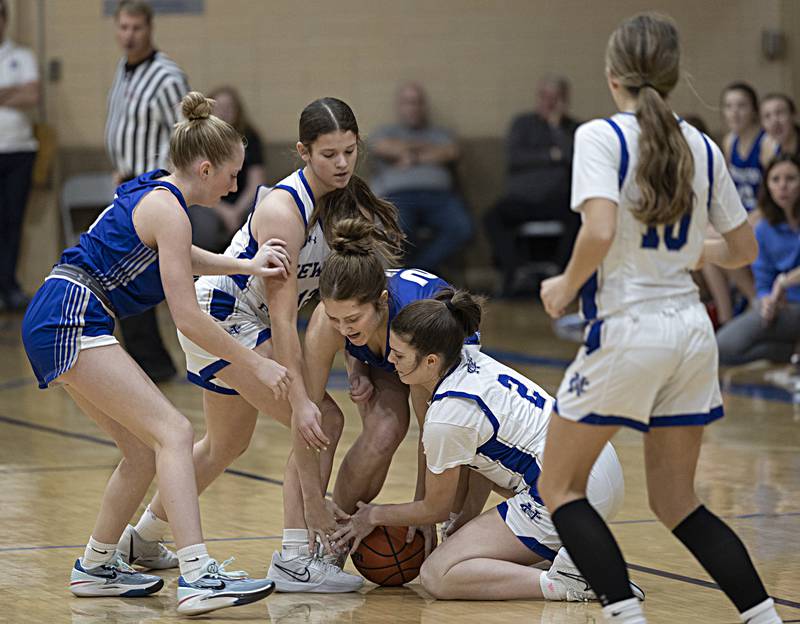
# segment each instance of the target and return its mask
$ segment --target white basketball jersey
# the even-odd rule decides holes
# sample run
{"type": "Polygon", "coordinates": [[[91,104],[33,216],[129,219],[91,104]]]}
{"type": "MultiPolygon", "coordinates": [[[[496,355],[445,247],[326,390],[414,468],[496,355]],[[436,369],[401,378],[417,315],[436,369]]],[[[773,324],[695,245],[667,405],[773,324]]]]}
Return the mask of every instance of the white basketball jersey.
{"type": "MultiPolygon", "coordinates": [[[[518,492],[532,489],[535,496],[535,485],[540,471],[539,462],[544,449],[546,432],[554,401],[541,387],[517,372],[475,349],[463,348],[460,362],[440,383],[434,392],[425,419],[425,430],[435,429],[437,424],[454,426],[451,432],[467,432],[464,440],[472,440],[473,456],[450,462],[444,457],[430,458],[428,463],[441,461],[442,469],[459,464],[468,465],[501,487],[518,492]]],[[[423,441],[426,445],[426,454],[432,450],[432,440],[423,433],[423,441]]]]}
{"type": "Polygon", "coordinates": [[[582,312],[587,320],[602,318],[620,311],[635,303],[696,293],[697,289],[689,272],[698,263],[709,221],[719,233],[726,233],[746,221],[746,214],[719,148],[699,130],[680,119],[679,123],[694,158],[694,204],[691,211],[673,225],[648,227],[634,217],[632,210],[639,203],[641,196],[635,180],[638,163],[640,128],[634,113],[620,113],[609,119],[596,119],[581,126],[576,133],[571,203],[574,210],[579,210],[584,201],[593,198],[608,198],[618,204],[615,238],[609,251],[598,270],[581,289],[582,312]]]}
{"type": "MultiPolygon", "coordinates": [[[[318,291],[319,277],[324,262],[330,254],[330,249],[325,240],[321,225],[318,221],[308,233],[306,240],[299,253],[297,265],[298,309],[314,297],[318,291]]],[[[198,293],[209,290],[208,285],[228,293],[239,299],[244,299],[265,323],[269,324],[267,302],[263,279],[248,275],[236,275],[232,276],[203,276],[198,281],[198,293]]],[[[256,195],[254,205],[256,209],[268,194],[278,189],[290,193],[306,227],[314,209],[315,199],[302,170],[298,170],[281,181],[273,187],[259,186],[256,195]]],[[[251,233],[251,222],[254,211],[253,209],[244,225],[234,236],[229,246],[224,253],[235,258],[253,258],[258,249],[258,243],[251,233]]]]}

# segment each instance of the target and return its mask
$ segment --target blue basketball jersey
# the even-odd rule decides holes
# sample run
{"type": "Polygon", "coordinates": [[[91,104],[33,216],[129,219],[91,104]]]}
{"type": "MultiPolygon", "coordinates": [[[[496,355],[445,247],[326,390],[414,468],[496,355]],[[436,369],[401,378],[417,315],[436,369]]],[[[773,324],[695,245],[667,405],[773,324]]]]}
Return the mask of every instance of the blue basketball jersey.
{"type": "MultiPolygon", "coordinates": [[[[414,301],[431,298],[442,289],[451,286],[446,281],[421,269],[408,268],[387,270],[388,312],[388,322],[384,350],[384,354],[375,354],[366,345],[358,346],[345,339],[345,349],[355,358],[369,365],[391,372],[395,371],[394,365],[386,359],[389,352],[389,328],[393,320],[402,309],[414,301]]],[[[479,338],[477,333],[468,339],[467,344],[479,344],[479,338]]]]}
{"type": "Polygon", "coordinates": [[[739,153],[739,137],[735,136],[732,144],[730,161],[728,168],[744,207],[749,213],[756,208],[758,193],[763,177],[763,172],[760,161],[761,146],[765,136],[765,131],[761,130],[746,157],[742,158],[739,153]]]}
{"type": "Polygon", "coordinates": [[[112,202],[95,221],[86,233],[82,234],[78,244],[64,251],[59,263],[79,266],[96,278],[105,290],[117,316],[122,318],[138,314],[160,303],[165,298],[159,270],[158,252],[143,243],[134,229],[132,215],[135,208],[146,194],[157,188],[167,189],[177,198],[184,210],[188,212],[185,200],[178,188],[169,183],[158,179],[170,174],[165,170],[153,170],[119,186],[112,202]]]}

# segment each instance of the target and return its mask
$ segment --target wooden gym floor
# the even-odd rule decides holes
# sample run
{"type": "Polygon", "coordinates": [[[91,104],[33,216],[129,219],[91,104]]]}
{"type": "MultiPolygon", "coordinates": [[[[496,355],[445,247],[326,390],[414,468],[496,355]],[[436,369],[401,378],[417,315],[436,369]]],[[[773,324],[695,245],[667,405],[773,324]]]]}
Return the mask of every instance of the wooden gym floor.
{"type": "MultiPolygon", "coordinates": [[[[88,538],[103,487],[120,455],[90,420],[82,415],[62,389],[38,391],[19,340],[20,316],[4,316],[0,318],[0,596],[0,622],[82,623],[107,621],[123,624],[178,620],[174,610],[176,571],[165,572],[166,586],[159,595],[144,599],[78,599],[67,591],[70,568],[88,538]]],[[[785,622],[800,622],[800,413],[786,393],[765,387],[761,371],[743,370],[724,374],[726,418],[708,428],[698,473],[698,489],[706,504],[729,521],[747,545],[785,622]]],[[[553,603],[526,601],[496,603],[433,601],[416,582],[404,588],[387,589],[369,585],[356,595],[274,595],[260,603],[207,615],[202,621],[306,623],[348,622],[459,623],[589,623],[601,620],[598,604],[553,603]]],[[[650,622],[738,623],[738,614],[681,545],[656,522],[647,505],[642,466],[640,434],[625,430],[614,441],[625,470],[626,500],[612,527],[631,565],[631,575],[647,592],[646,610],[650,622]]],[[[264,575],[273,550],[280,546],[282,504],[280,483],[289,440],[286,430],[262,416],[249,450],[201,498],[205,533],[211,554],[220,560],[235,554],[235,567],[264,575]]],[[[540,307],[521,303],[493,303],[483,330],[484,348],[554,392],[565,365],[577,346],[555,339],[540,307]]],[[[397,454],[379,501],[404,502],[413,495],[417,430],[414,424],[397,454]]],[[[201,432],[203,428],[201,391],[180,379],[163,385],[164,392],[201,432]]],[[[343,373],[332,376],[334,395],[348,416],[337,460],[357,434],[360,425],[345,393],[343,373]]],[[[177,362],[182,361],[172,329],[166,323],[164,332],[177,362]]]]}

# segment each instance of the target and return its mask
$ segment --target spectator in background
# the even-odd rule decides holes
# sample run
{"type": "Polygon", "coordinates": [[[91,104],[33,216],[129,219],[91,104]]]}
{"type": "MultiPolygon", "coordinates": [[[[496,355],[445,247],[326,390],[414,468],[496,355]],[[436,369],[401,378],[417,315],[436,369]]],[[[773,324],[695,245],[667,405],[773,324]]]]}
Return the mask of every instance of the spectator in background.
{"type": "Polygon", "coordinates": [[[800,154],[800,129],[795,120],[796,110],[794,101],[787,95],[780,93],[772,93],[763,98],[761,104],[761,123],[764,128],[768,138],[769,154],[800,154]]]}
{"type": "Polygon", "coordinates": [[[238,91],[230,86],[222,86],[211,91],[207,96],[215,101],[214,114],[231,125],[246,138],[244,164],[237,177],[237,190],[226,196],[218,205],[211,208],[203,206],[192,206],[189,212],[193,230],[193,243],[200,247],[219,253],[225,250],[233,235],[243,224],[254,202],[258,186],[266,183],[262,139],[247,117],[238,91]]]}
{"type": "Polygon", "coordinates": [[[795,274],[790,280],[786,276],[800,265],[800,158],[793,154],[780,154],[768,165],[764,177],[765,183],[760,195],[759,208],[764,217],[756,224],[755,232],[759,245],[759,255],[752,268],[755,276],[758,304],[722,327],[717,334],[720,363],[728,365],[742,364],[759,359],[766,359],[776,362],[788,362],[795,349],[795,343],[800,337],[800,291],[795,274]]]}
{"type": "Polygon", "coordinates": [[[455,189],[454,168],[460,152],[457,142],[449,132],[430,123],[426,92],[420,84],[411,82],[400,86],[396,95],[396,107],[397,123],[377,129],[370,137],[370,153],[374,158],[374,174],[372,185],[376,193],[383,196],[397,206],[404,231],[412,246],[403,264],[439,273],[441,263],[463,246],[471,236],[472,224],[464,204],[455,189]],[[432,239],[420,244],[419,229],[423,225],[433,230],[432,239]]]}
{"type": "MultiPolygon", "coordinates": [[[[763,172],[774,151],[760,123],[758,96],[748,83],[736,82],[727,86],[722,93],[722,108],[724,121],[728,131],[722,140],[722,147],[730,173],[751,222],[754,226],[759,218],[757,207],[758,194],[763,178],[763,172]]],[[[732,270],[723,269],[714,265],[707,265],[702,268],[702,273],[714,302],[717,323],[722,326],[733,317],[735,311],[731,293],[731,281],[747,301],[753,302],[756,294],[752,273],[748,267],[732,270]]]]}
{"type": "MultiPolygon", "coordinates": [[[[173,61],[155,48],[152,40],[153,16],[151,7],[143,0],[121,0],[115,13],[116,38],[125,55],[119,62],[112,87],[108,97],[108,115],[105,132],[106,146],[119,184],[151,170],[167,167],[170,134],[179,114],[178,107],[182,97],[190,90],[185,75],[173,61]]],[[[154,308],[137,316],[121,319],[120,325],[127,350],[143,370],[155,381],[167,380],[176,374],[176,370],[162,342],[154,308]]]]}
{"type": "Polygon", "coordinates": [[[515,271],[522,261],[517,245],[517,230],[521,224],[531,221],[560,221],[564,228],[554,260],[561,270],[566,265],[581,219],[570,210],[571,169],[574,135],[578,123],[567,114],[570,88],[568,80],[560,76],[546,76],[538,82],[536,106],[534,112],[521,114],[513,120],[507,139],[507,178],[505,196],[486,214],[484,222],[496,264],[503,274],[503,294],[511,294],[515,271]]]}
{"type": "Polygon", "coordinates": [[[8,14],[5,0],[0,0],[0,310],[24,310],[29,299],[22,291],[16,279],[16,272],[23,218],[31,185],[32,172],[38,145],[33,133],[32,125],[24,109],[37,105],[39,98],[38,66],[35,57],[29,49],[19,46],[5,36],[8,14]]]}

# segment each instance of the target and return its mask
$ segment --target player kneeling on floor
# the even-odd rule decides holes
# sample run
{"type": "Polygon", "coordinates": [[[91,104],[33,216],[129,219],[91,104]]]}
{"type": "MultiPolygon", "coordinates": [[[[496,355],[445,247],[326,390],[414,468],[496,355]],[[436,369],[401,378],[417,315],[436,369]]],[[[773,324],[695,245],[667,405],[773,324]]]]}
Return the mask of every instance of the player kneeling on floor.
{"type": "MultiPolygon", "coordinates": [[[[430,397],[422,435],[427,467],[424,498],[411,503],[391,505],[361,505],[348,524],[332,537],[338,544],[354,539],[353,548],[378,525],[419,527],[447,520],[451,510],[464,508],[463,515],[477,515],[484,503],[464,505],[467,489],[459,486],[462,466],[476,471],[510,496],[508,500],[476,517],[458,519],[457,523],[470,520],[427,557],[421,571],[422,586],[437,599],[503,599],[596,600],[596,596],[565,552],[536,487],[553,398],[523,375],[464,343],[465,338],[479,329],[481,302],[466,292],[446,289],[431,299],[414,302],[405,307],[392,322],[389,357],[404,383],[426,388],[430,397]],[[549,560],[553,562],[547,571],[530,566],[549,560]]],[[[602,452],[591,473],[588,485],[589,499],[603,517],[612,518],[624,499],[622,469],[610,443],[602,452]]],[[[645,594],[637,587],[633,590],[642,600],[645,594]]]]}

